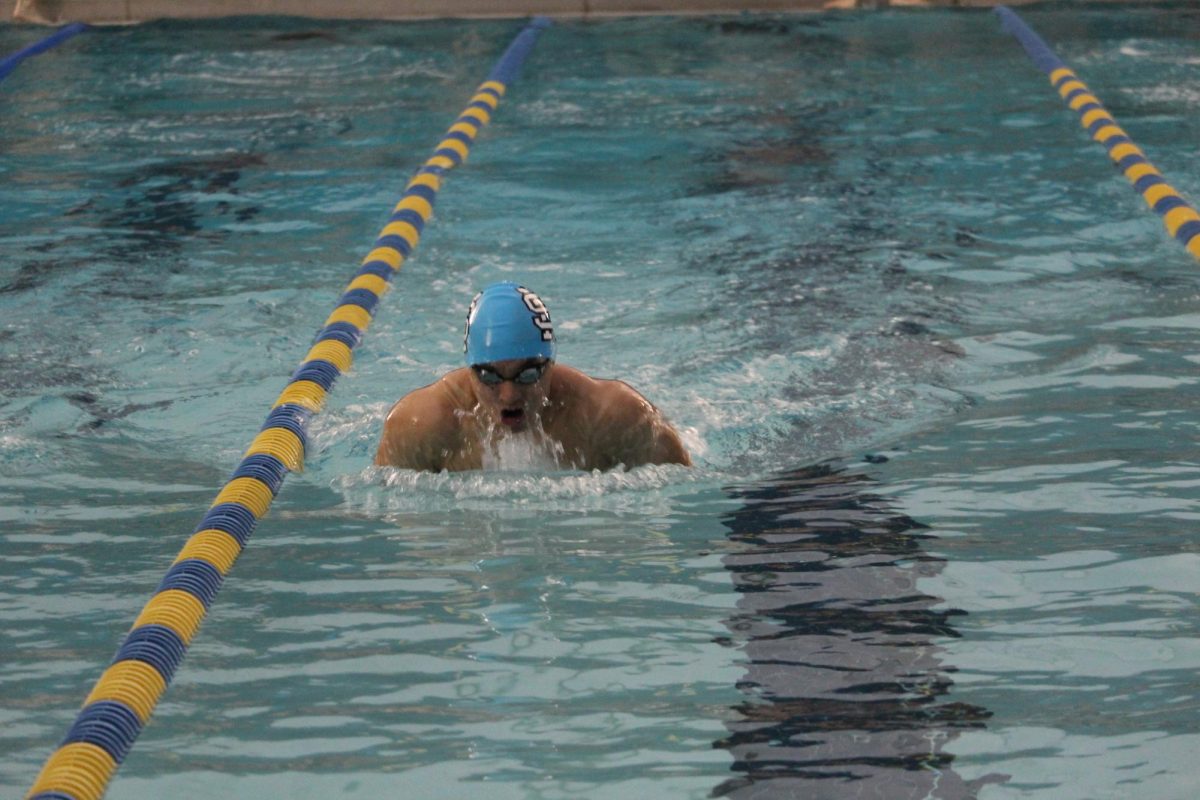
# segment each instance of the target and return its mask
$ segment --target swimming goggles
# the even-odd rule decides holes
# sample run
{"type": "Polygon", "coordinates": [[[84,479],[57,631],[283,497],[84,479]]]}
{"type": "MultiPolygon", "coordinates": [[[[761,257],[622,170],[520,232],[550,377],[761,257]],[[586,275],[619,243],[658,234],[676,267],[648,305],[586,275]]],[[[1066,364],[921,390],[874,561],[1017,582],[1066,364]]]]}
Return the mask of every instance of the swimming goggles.
{"type": "Polygon", "coordinates": [[[539,381],[543,375],[550,362],[544,361],[526,367],[511,378],[505,378],[489,365],[473,365],[472,368],[483,384],[490,387],[495,387],[506,381],[511,381],[520,385],[531,385],[539,381]]]}

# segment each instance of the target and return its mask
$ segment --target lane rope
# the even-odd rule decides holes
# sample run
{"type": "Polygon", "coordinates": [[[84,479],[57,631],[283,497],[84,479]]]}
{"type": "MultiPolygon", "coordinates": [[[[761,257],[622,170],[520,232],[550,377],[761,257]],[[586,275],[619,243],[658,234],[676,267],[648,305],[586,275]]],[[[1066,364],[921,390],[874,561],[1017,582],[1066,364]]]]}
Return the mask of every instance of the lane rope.
{"type": "Polygon", "coordinates": [[[266,514],[287,473],[303,469],[307,423],[320,410],[336,379],[351,366],[353,348],[359,343],[390,280],[414,249],[431,212],[443,175],[464,162],[477,134],[487,123],[549,20],[536,17],[516,36],[430,156],[417,171],[372,247],[269,414],[229,481],[225,484],[128,632],[113,659],[91,691],[73,725],[44,766],[26,796],[27,800],[98,800],[145,725],[174,674],[225,577],[244,548],[259,519],[266,514]]]}
{"type": "Polygon", "coordinates": [[[1161,218],[1169,234],[1180,242],[1195,258],[1200,259],[1200,215],[1165,179],[1085,84],[1015,12],[1003,5],[994,10],[1001,20],[1002,28],[1016,38],[1034,64],[1048,75],[1051,84],[1070,108],[1079,114],[1081,125],[1094,140],[1105,146],[1111,160],[1145,201],[1161,218]]]}
{"type": "Polygon", "coordinates": [[[0,60],[0,81],[4,78],[26,59],[50,49],[84,31],[90,27],[82,23],[72,23],[61,28],[54,33],[37,42],[19,50],[0,60]]]}

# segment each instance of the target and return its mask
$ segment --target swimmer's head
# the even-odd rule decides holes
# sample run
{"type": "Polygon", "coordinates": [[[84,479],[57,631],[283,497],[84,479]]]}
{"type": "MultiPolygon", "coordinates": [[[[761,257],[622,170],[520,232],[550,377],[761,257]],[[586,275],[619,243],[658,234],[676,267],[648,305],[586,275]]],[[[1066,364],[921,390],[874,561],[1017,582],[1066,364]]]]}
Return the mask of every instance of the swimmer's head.
{"type": "Polygon", "coordinates": [[[489,286],[476,295],[468,311],[465,341],[466,361],[468,365],[486,364],[505,360],[538,358],[553,359],[555,355],[555,340],[550,316],[544,304],[538,296],[524,287],[512,282],[500,282],[489,286]]]}

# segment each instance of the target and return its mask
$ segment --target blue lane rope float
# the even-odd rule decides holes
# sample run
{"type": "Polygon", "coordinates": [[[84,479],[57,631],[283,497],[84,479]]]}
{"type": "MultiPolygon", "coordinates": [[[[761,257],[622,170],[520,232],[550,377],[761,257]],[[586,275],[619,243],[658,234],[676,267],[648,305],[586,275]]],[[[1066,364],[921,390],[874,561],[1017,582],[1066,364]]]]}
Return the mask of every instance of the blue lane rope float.
{"type": "Polygon", "coordinates": [[[1080,115],[1081,124],[1093,139],[1105,146],[1111,160],[1141,195],[1149,207],[1160,215],[1169,234],[1183,244],[1194,257],[1200,260],[1200,215],[1164,178],[1084,83],[1017,14],[1007,7],[999,6],[994,10],[1001,20],[1003,29],[1014,36],[1037,67],[1046,72],[1051,83],[1069,107],[1080,115]]]}
{"type": "Polygon", "coordinates": [[[88,26],[82,23],[72,23],[61,28],[49,36],[10,55],[0,59],[0,81],[14,70],[21,62],[28,58],[43,52],[87,30],[88,26]]]}
{"type": "Polygon", "coordinates": [[[336,378],[350,367],[352,355],[393,275],[416,246],[445,173],[464,162],[479,130],[485,126],[549,20],[536,17],[517,35],[435,149],[408,184],[404,194],[306,356],[275,403],[238,467],[212,504],[132,626],[113,659],[83,703],[82,711],[27,793],[26,800],[98,800],[157,705],[223,581],[259,521],[266,514],[287,473],[303,468],[307,422],[321,407],[336,378]]]}

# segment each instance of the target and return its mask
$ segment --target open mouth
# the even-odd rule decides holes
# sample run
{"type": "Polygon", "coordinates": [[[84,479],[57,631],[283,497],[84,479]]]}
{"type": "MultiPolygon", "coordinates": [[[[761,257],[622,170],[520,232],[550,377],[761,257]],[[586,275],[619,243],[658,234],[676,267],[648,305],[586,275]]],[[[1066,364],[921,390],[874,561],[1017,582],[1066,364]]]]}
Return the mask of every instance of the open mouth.
{"type": "Polygon", "coordinates": [[[500,421],[506,426],[512,428],[518,427],[523,423],[525,414],[523,409],[502,409],[500,415],[500,421]]]}

